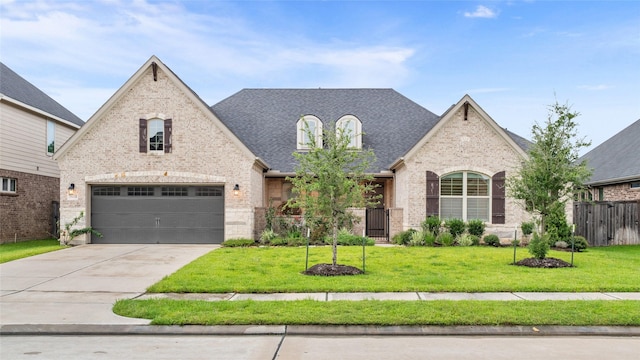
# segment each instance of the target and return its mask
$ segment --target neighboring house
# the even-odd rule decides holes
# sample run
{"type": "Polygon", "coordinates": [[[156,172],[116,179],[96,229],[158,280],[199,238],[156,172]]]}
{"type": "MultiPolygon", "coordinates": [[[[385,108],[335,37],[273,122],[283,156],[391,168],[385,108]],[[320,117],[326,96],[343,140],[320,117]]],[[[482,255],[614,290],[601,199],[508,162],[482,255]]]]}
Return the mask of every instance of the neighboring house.
{"type": "MultiPolygon", "coordinates": [[[[245,89],[210,107],[156,57],[151,57],[54,156],[61,168],[61,223],[68,222],[82,212],[87,215],[78,226],[91,225],[105,237],[78,237],[75,242],[114,243],[219,243],[226,239],[241,237],[255,238],[264,227],[264,215],[267,207],[282,205],[291,195],[291,184],[284,178],[294,174],[296,164],[292,152],[307,150],[309,140],[302,129],[306,121],[318,137],[330,127],[353,129],[351,143],[354,148],[373,148],[378,160],[370,168],[383,198],[380,206],[388,215],[388,225],[383,224],[384,233],[392,235],[404,229],[417,228],[428,215],[485,220],[488,231],[510,238],[517,225],[530,218],[513,200],[505,196],[504,178],[514,170],[526,156],[528,141],[500,127],[469,96],[465,96],[440,117],[391,89],[245,89]],[[75,193],[66,193],[73,183],[75,193]]],[[[377,225],[365,221],[366,210],[354,209],[364,220],[357,231],[375,232],[377,225]]]]}
{"type": "Polygon", "coordinates": [[[593,169],[593,173],[590,179],[585,183],[590,189],[590,200],[599,201],[611,201],[640,200],[640,120],[638,120],[587,153],[580,158],[587,161],[587,165],[593,169]]]}
{"type": "Polygon", "coordinates": [[[56,235],[60,186],[58,165],[52,158],[55,151],[83,124],[82,120],[30,83],[21,77],[4,64],[0,63],[0,242],[19,240],[50,238],[56,235]]]}

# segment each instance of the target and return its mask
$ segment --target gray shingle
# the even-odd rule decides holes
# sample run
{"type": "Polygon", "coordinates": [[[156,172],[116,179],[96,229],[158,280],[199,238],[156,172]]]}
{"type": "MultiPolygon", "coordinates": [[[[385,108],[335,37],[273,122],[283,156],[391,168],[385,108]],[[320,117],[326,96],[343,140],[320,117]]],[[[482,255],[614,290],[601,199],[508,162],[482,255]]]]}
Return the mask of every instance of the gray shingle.
{"type": "Polygon", "coordinates": [[[302,115],[314,115],[322,121],[325,129],[330,122],[334,123],[344,115],[354,115],[362,122],[363,140],[363,148],[373,148],[378,161],[369,170],[376,172],[387,170],[394,161],[405,154],[437,123],[440,117],[391,89],[245,89],[212,106],[212,110],[225,125],[258,156],[267,162],[273,169],[286,173],[294,172],[296,162],[292,155],[296,148],[296,123],[302,115]]]}
{"type": "Polygon", "coordinates": [[[587,184],[611,183],[621,179],[640,179],[640,119],[639,119],[580,158],[580,160],[586,160],[588,166],[594,169],[592,176],[587,184]]]}
{"type": "Polygon", "coordinates": [[[7,66],[0,62],[0,93],[45,112],[80,126],[84,124],[82,120],[70,111],[13,71],[7,66]]]}

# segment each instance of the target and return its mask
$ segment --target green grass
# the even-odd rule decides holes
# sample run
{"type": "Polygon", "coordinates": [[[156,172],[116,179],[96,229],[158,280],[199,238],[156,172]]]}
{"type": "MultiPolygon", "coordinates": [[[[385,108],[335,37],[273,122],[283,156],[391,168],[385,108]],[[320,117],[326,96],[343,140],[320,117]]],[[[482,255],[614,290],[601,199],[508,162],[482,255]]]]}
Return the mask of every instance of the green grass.
{"type": "Polygon", "coordinates": [[[60,246],[58,239],[47,239],[45,240],[34,240],[12,243],[8,243],[0,244],[0,263],[3,263],[52,251],[54,251],[66,248],[66,246],[60,246]]]}
{"type": "MultiPolygon", "coordinates": [[[[150,287],[149,292],[223,293],[228,292],[252,293],[293,292],[390,292],[413,291],[438,292],[500,292],[505,291],[566,292],[613,291],[625,292],[640,291],[640,246],[617,246],[613,247],[591,248],[586,252],[574,254],[574,268],[547,269],[529,268],[511,265],[513,258],[513,248],[473,247],[432,248],[428,247],[367,247],[366,252],[366,274],[346,277],[318,277],[302,275],[301,271],[305,270],[305,248],[222,248],[211,252],[150,287]]],[[[338,251],[338,263],[362,267],[362,247],[340,247],[338,251]]],[[[310,249],[309,265],[331,262],[331,247],[315,247],[310,249]]],[[[571,252],[550,251],[548,256],[570,261],[571,252]]],[[[530,257],[526,249],[518,247],[517,260],[530,257]]]]}
{"type": "Polygon", "coordinates": [[[324,325],[378,325],[383,326],[406,325],[517,325],[528,326],[553,325],[576,326],[640,326],[640,306],[638,301],[414,301],[340,301],[322,302],[309,300],[299,301],[226,301],[212,302],[157,299],[153,300],[119,300],[114,307],[114,313],[124,316],[150,319],[154,325],[324,325]]]}

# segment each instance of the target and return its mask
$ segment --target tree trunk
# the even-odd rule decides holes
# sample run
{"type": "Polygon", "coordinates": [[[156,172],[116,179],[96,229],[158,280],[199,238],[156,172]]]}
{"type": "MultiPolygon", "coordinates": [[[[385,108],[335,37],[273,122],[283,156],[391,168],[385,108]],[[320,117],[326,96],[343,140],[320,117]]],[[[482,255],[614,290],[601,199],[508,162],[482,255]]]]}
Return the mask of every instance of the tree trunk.
{"type": "Polygon", "coordinates": [[[333,232],[332,237],[333,235],[332,250],[333,254],[332,261],[333,266],[337,266],[337,242],[338,226],[337,221],[334,221],[332,232],[333,232]]]}

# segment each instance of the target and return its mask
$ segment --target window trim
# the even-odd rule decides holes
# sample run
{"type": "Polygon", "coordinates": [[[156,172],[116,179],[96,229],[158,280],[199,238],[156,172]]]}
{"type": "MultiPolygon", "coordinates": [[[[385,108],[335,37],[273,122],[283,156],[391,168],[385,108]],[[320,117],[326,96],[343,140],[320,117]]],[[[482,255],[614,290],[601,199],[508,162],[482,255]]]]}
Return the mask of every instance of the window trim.
{"type": "Polygon", "coordinates": [[[345,131],[346,122],[347,123],[351,122],[349,121],[354,121],[354,132],[351,136],[352,142],[351,140],[349,148],[358,149],[362,149],[362,124],[360,120],[356,116],[352,115],[343,115],[336,123],[336,131],[338,136],[340,131],[345,131]]]}
{"type": "Polygon", "coordinates": [[[7,194],[17,194],[17,188],[18,190],[17,184],[17,180],[16,178],[4,177],[0,177],[0,193],[7,194]],[[4,189],[4,186],[6,180],[7,186],[7,190],[4,189]],[[11,184],[13,184],[13,190],[10,189],[12,188],[11,184]]]}
{"type": "Polygon", "coordinates": [[[439,213],[442,218],[445,219],[442,208],[443,204],[443,199],[462,199],[462,211],[460,219],[464,221],[468,221],[473,219],[477,219],[477,217],[469,218],[468,212],[469,204],[469,199],[487,199],[486,213],[487,217],[481,220],[488,223],[492,223],[492,204],[493,200],[492,195],[492,186],[493,178],[489,175],[474,171],[463,170],[461,171],[454,171],[440,176],[438,186],[439,184],[439,213]],[[442,195],[443,187],[442,182],[448,177],[461,173],[462,177],[462,184],[461,195],[442,195]],[[482,179],[487,180],[487,195],[469,195],[469,190],[468,186],[469,179],[468,174],[480,175],[482,179]]]}
{"type": "Polygon", "coordinates": [[[48,156],[52,156],[54,154],[55,150],[55,139],[56,125],[54,121],[49,119],[47,120],[46,129],[46,142],[45,144],[46,148],[46,152],[48,156]]]}
{"type": "Polygon", "coordinates": [[[322,147],[323,145],[322,137],[323,127],[322,121],[317,117],[313,115],[305,115],[299,119],[296,126],[297,130],[297,150],[308,150],[312,148],[309,142],[305,142],[306,134],[306,128],[310,122],[315,124],[315,143],[317,147],[322,147]]]}

